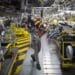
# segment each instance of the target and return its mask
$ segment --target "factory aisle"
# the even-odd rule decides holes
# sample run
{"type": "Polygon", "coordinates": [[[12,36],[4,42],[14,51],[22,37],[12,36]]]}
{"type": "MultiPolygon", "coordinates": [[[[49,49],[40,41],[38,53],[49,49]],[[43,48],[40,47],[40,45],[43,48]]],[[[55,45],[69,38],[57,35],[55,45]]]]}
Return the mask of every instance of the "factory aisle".
{"type": "Polygon", "coordinates": [[[42,75],[61,75],[60,65],[56,52],[56,47],[53,43],[49,44],[48,44],[46,36],[46,33],[41,39],[42,43],[43,57],[43,72],[44,74],[42,75]]]}
{"type": "MultiPolygon", "coordinates": [[[[42,70],[38,70],[37,71],[36,66],[35,64],[37,63],[33,63],[31,56],[33,54],[34,50],[31,48],[30,48],[27,53],[26,56],[26,58],[24,62],[23,63],[22,69],[19,75],[43,75],[43,70],[41,69],[42,70]]],[[[43,64],[42,60],[43,56],[42,52],[43,54],[42,49],[39,54],[39,58],[41,67],[42,69],[42,62],[43,64]]]]}
{"type": "MultiPolygon", "coordinates": [[[[31,49],[29,49],[29,51],[27,53],[25,61],[23,62],[23,66],[21,71],[20,74],[21,75],[44,75],[41,73],[43,73],[41,69],[40,71],[36,69],[35,62],[34,64],[31,58],[31,54],[33,54],[33,50],[31,49]]],[[[40,52],[40,57],[42,57],[42,54],[40,52]]],[[[42,64],[41,60],[40,63],[42,64]]]]}
{"type": "Polygon", "coordinates": [[[50,46],[47,41],[46,34],[42,36],[41,41],[41,52],[39,54],[40,63],[42,68],[42,70],[40,70],[40,71],[36,69],[35,63],[33,63],[31,57],[30,57],[33,52],[32,48],[31,50],[30,48],[29,51],[28,51],[26,56],[27,56],[24,62],[23,61],[23,66],[21,71],[20,74],[21,75],[61,75],[60,65],[59,61],[57,57],[55,47],[56,49],[55,44],[54,46],[51,42],[50,46]]]}

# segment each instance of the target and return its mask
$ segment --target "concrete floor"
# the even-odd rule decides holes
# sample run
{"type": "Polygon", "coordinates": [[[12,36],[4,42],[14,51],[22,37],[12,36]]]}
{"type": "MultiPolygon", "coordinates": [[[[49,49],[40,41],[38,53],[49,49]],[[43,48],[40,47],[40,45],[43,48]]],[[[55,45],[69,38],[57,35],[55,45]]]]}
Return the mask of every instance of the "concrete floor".
{"type": "Polygon", "coordinates": [[[19,75],[75,75],[74,71],[70,72],[72,73],[68,72],[62,72],[60,68],[60,63],[57,56],[56,50],[56,46],[52,43],[48,44],[47,37],[46,39],[46,34],[42,36],[41,41],[41,53],[40,51],[39,56],[41,67],[42,69],[40,71],[36,69],[36,66],[34,62],[33,64],[33,62],[30,56],[31,56],[32,53],[33,55],[33,49],[30,48],[28,52],[27,51],[27,56],[24,62],[23,63],[22,69],[19,75]]]}

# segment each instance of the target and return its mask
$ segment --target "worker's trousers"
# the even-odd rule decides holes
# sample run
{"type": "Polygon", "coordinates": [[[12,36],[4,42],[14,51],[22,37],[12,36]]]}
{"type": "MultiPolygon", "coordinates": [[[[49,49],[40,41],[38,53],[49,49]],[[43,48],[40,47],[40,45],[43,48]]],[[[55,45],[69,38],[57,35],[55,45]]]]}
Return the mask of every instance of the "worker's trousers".
{"type": "Polygon", "coordinates": [[[39,37],[35,35],[32,35],[32,40],[31,47],[33,48],[34,52],[34,54],[33,55],[37,63],[39,63],[39,56],[38,55],[41,49],[41,42],[39,37]]]}

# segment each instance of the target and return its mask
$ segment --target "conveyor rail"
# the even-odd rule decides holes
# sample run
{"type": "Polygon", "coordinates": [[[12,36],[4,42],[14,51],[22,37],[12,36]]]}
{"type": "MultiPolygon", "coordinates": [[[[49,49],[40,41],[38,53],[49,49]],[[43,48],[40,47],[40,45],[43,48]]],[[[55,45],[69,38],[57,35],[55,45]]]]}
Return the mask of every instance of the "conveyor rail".
{"type": "Polygon", "coordinates": [[[13,62],[16,56],[16,55],[15,53],[14,58],[10,59],[12,58],[6,60],[4,63],[2,70],[0,71],[0,75],[9,75],[9,74],[11,67],[11,65],[15,62],[13,62]]]}
{"type": "Polygon", "coordinates": [[[15,62],[13,61],[16,61],[17,55],[17,49],[15,48],[16,49],[12,49],[13,53],[11,56],[6,56],[6,58],[4,62],[3,63],[2,70],[1,68],[0,75],[10,75],[9,72],[12,71],[12,68],[15,62]]]}

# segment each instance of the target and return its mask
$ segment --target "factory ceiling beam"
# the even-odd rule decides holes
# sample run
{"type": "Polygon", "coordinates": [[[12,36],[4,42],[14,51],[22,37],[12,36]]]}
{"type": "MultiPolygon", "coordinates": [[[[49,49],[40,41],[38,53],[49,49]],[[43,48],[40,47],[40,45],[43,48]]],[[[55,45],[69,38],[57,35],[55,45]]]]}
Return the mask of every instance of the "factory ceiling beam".
{"type": "Polygon", "coordinates": [[[21,6],[20,3],[21,5],[21,0],[0,0],[0,6],[2,6],[6,8],[13,8],[17,10],[20,10],[21,6]]]}

